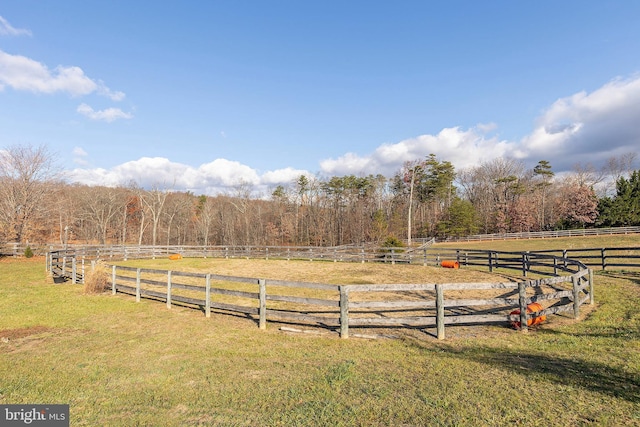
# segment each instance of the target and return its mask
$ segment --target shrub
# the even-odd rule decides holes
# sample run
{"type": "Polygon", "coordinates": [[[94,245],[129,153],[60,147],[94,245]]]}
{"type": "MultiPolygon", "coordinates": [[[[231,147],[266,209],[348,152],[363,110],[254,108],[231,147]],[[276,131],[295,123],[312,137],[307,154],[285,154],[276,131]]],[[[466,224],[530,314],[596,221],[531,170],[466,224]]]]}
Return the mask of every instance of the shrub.
{"type": "Polygon", "coordinates": [[[30,246],[27,246],[24,251],[24,256],[27,258],[31,258],[35,255],[34,254],[30,246]]]}
{"type": "Polygon", "coordinates": [[[85,274],[84,281],[84,292],[91,294],[101,293],[106,291],[110,288],[109,277],[109,272],[102,262],[97,262],[92,270],[85,274]]]}
{"type": "Polygon", "coordinates": [[[403,242],[399,239],[393,236],[388,236],[382,244],[379,252],[382,254],[381,257],[386,258],[392,254],[396,254],[403,253],[404,250],[396,248],[401,248],[405,246],[403,242]]]}
{"type": "Polygon", "coordinates": [[[390,236],[386,238],[386,239],[382,244],[383,249],[384,248],[398,248],[403,247],[405,246],[403,242],[399,239],[393,236],[390,236]]]}

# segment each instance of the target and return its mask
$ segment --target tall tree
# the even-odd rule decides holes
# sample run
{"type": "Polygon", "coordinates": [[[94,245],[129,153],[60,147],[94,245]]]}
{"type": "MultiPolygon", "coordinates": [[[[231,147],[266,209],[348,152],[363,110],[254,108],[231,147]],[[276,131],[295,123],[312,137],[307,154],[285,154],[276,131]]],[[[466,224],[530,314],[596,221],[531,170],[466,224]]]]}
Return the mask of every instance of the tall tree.
{"type": "Polygon", "coordinates": [[[147,191],[143,190],[139,192],[139,197],[144,208],[150,215],[152,223],[152,245],[157,245],[157,240],[158,228],[163,211],[166,199],[169,191],[161,189],[157,186],[154,186],[151,190],[147,191]]]}
{"type": "Polygon", "coordinates": [[[535,184],[536,188],[541,195],[541,203],[539,211],[539,217],[538,219],[541,229],[545,229],[546,225],[546,205],[547,193],[554,175],[555,175],[550,164],[547,160],[540,160],[533,170],[534,176],[539,180],[535,184]]]}
{"type": "Polygon", "coordinates": [[[607,197],[600,200],[600,204],[599,208],[600,214],[599,224],[606,226],[625,226],[640,225],[640,171],[634,171],[628,179],[620,177],[616,184],[616,195],[612,198],[607,197]]]}

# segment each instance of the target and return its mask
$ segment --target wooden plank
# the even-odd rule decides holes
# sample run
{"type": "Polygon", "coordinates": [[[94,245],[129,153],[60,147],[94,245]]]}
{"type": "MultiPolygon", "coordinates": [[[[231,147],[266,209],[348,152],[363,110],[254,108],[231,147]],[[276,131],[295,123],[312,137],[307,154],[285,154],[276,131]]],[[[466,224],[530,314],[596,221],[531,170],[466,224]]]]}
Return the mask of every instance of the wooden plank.
{"type": "Polygon", "coordinates": [[[349,326],[402,326],[404,325],[409,326],[431,326],[436,325],[436,316],[424,317],[351,317],[349,319],[349,326]]]}
{"type": "Polygon", "coordinates": [[[211,282],[210,275],[208,274],[206,275],[205,294],[205,315],[208,319],[211,315],[211,282]]]}
{"type": "Polygon", "coordinates": [[[236,282],[255,284],[259,284],[260,279],[244,277],[231,276],[223,275],[211,274],[212,281],[213,280],[219,281],[236,282]]]}
{"type": "Polygon", "coordinates": [[[411,291],[420,290],[431,291],[435,290],[435,284],[381,284],[379,285],[343,285],[348,288],[348,292],[366,292],[389,291],[411,291]]]}
{"type": "Polygon", "coordinates": [[[270,301],[275,301],[290,302],[302,304],[315,305],[335,307],[339,307],[339,301],[322,299],[312,298],[308,298],[291,296],[271,295],[267,295],[266,298],[270,301]]]}
{"type": "Polygon", "coordinates": [[[205,300],[203,299],[190,298],[188,297],[176,295],[172,295],[172,300],[173,302],[177,301],[181,302],[200,306],[204,306],[205,304],[205,300]]]}
{"type": "Polygon", "coordinates": [[[445,338],[445,329],[444,300],[443,289],[442,285],[436,285],[436,321],[437,335],[437,339],[441,340],[445,338]]]}
{"type": "MultiPolygon", "coordinates": [[[[151,274],[166,275],[167,271],[168,270],[149,269],[141,269],[141,272],[147,274],[151,274]]],[[[120,266],[117,266],[118,269],[122,269],[124,267],[120,266]]]]}
{"type": "Polygon", "coordinates": [[[435,300],[418,300],[414,301],[350,301],[350,309],[365,309],[388,308],[392,309],[397,308],[397,309],[412,308],[432,308],[436,306],[435,300]]]}
{"type": "Polygon", "coordinates": [[[508,315],[495,315],[488,314],[484,315],[468,315],[446,316],[445,319],[445,324],[449,325],[452,324],[472,324],[476,323],[480,324],[487,323],[503,323],[509,322],[510,319],[508,315]]]}
{"type": "Polygon", "coordinates": [[[136,272],[137,270],[137,268],[136,267],[120,266],[116,266],[118,270],[127,271],[136,272]]]}
{"type": "MultiPolygon", "coordinates": [[[[171,286],[175,289],[179,289],[195,291],[199,291],[204,292],[205,290],[205,286],[194,285],[182,284],[173,282],[171,286]]],[[[175,272],[173,272],[173,275],[175,275],[175,272]]]]}
{"type": "Polygon", "coordinates": [[[255,292],[251,292],[231,290],[219,288],[211,288],[211,292],[213,293],[232,296],[240,297],[244,298],[257,299],[259,298],[259,293],[255,292]]]}
{"type": "Polygon", "coordinates": [[[540,278],[542,279],[530,280],[525,283],[529,287],[537,287],[550,285],[562,283],[571,282],[570,276],[556,276],[558,277],[540,278]]]}
{"type": "Polygon", "coordinates": [[[480,290],[503,289],[516,289],[518,285],[518,282],[507,282],[485,283],[479,282],[481,283],[448,283],[442,284],[444,291],[453,290],[480,290]]]}
{"type": "Polygon", "coordinates": [[[165,298],[166,300],[166,293],[151,290],[147,289],[141,289],[139,293],[143,296],[150,296],[160,298],[164,300],[165,298]]]}
{"type": "Polygon", "coordinates": [[[124,293],[128,293],[134,295],[135,295],[136,288],[135,287],[118,284],[116,284],[116,290],[121,292],[124,293]]]}
{"type": "Polygon", "coordinates": [[[340,309],[340,315],[339,319],[340,329],[340,337],[346,339],[349,337],[349,295],[348,288],[344,286],[340,286],[340,304],[339,302],[340,309]]]}
{"type": "Polygon", "coordinates": [[[211,307],[216,309],[242,313],[249,314],[259,314],[258,308],[255,307],[243,306],[232,304],[223,303],[212,301],[211,303],[211,307]]]}
{"type": "Polygon", "coordinates": [[[267,314],[270,319],[276,319],[293,320],[308,323],[314,323],[322,325],[333,326],[339,326],[339,321],[337,317],[328,317],[311,315],[304,313],[300,313],[288,312],[277,310],[271,309],[267,309],[267,314]]]}
{"type": "Polygon", "coordinates": [[[492,299],[466,299],[446,300],[443,302],[445,307],[463,307],[486,306],[517,306],[519,301],[517,298],[496,298],[492,299]]]}
{"type": "Polygon", "coordinates": [[[167,295],[166,300],[166,304],[168,309],[171,309],[172,289],[172,271],[168,271],[167,274],[167,289],[166,293],[167,295]]]}
{"type": "Polygon", "coordinates": [[[117,275],[114,277],[118,280],[127,281],[131,281],[135,282],[136,281],[136,277],[125,276],[117,275]]]}
{"type": "MultiPolygon", "coordinates": [[[[186,277],[205,279],[206,279],[206,273],[198,273],[188,272],[176,271],[174,270],[172,274],[175,276],[186,277]]],[[[162,274],[166,274],[165,270],[162,274]]]]}
{"type": "Polygon", "coordinates": [[[266,324],[267,320],[266,313],[266,284],[264,279],[259,279],[259,307],[258,311],[259,315],[259,329],[266,329],[266,324]]]}
{"type": "Polygon", "coordinates": [[[560,299],[567,297],[572,297],[573,293],[572,290],[564,290],[546,294],[535,295],[527,299],[530,302],[534,302],[547,300],[560,299]]]}

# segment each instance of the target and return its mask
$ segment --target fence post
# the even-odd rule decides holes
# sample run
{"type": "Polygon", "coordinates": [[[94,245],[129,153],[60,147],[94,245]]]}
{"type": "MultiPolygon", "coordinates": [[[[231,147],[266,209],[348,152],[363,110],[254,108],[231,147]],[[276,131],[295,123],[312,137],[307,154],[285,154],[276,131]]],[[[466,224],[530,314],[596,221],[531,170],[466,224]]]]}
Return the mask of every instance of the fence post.
{"type": "Polygon", "coordinates": [[[423,250],[423,266],[427,266],[427,250],[425,247],[423,250]]]}
{"type": "Polygon", "coordinates": [[[72,284],[76,284],[77,282],[77,269],[76,256],[72,257],[72,284]]]}
{"type": "Polygon", "coordinates": [[[557,257],[554,256],[553,261],[553,272],[554,276],[557,276],[557,257]]]}
{"type": "Polygon", "coordinates": [[[364,245],[361,250],[361,263],[365,263],[365,258],[366,258],[365,254],[365,250],[364,245]]]}
{"type": "Polygon", "coordinates": [[[138,268],[136,274],[136,302],[140,302],[141,296],[141,270],[142,269],[138,268]]]}
{"type": "Polygon", "coordinates": [[[170,269],[167,273],[167,297],[166,304],[168,309],[171,309],[172,303],[172,272],[170,269]]]}
{"type": "Polygon", "coordinates": [[[391,248],[391,264],[394,265],[395,265],[395,249],[393,248],[391,248]]]}
{"type": "Polygon", "coordinates": [[[580,305],[579,298],[579,279],[574,275],[570,278],[572,279],[573,303],[574,315],[574,319],[580,318],[579,317],[579,309],[580,305]]]}
{"type": "MultiPolygon", "coordinates": [[[[86,256],[82,255],[81,262],[81,267],[82,283],[85,283],[85,257],[86,256]]],[[[92,265],[92,270],[93,272],[94,268],[92,265]]]]}
{"type": "Polygon", "coordinates": [[[523,277],[527,277],[527,257],[528,251],[526,251],[522,253],[522,273],[523,277]]]}
{"type": "Polygon", "coordinates": [[[112,267],[112,295],[116,295],[116,290],[117,292],[116,285],[116,267],[114,264],[112,267]]]}
{"type": "Polygon", "coordinates": [[[445,338],[445,328],[444,303],[443,288],[441,284],[435,284],[436,292],[436,317],[437,339],[441,340],[445,338]]]}
{"type": "Polygon", "coordinates": [[[588,277],[589,283],[589,291],[590,301],[590,305],[592,305],[595,303],[594,296],[594,283],[593,270],[589,268],[589,273],[588,277]]]}
{"type": "Polygon", "coordinates": [[[523,333],[528,331],[527,307],[526,286],[526,281],[522,281],[518,283],[519,300],[520,312],[520,329],[523,333]]]}
{"type": "Polygon", "coordinates": [[[210,298],[211,294],[211,274],[207,272],[206,276],[205,289],[205,315],[208,319],[211,315],[211,302],[210,298]]]}
{"type": "Polygon", "coordinates": [[[493,272],[493,262],[492,257],[493,259],[492,253],[490,250],[488,253],[488,260],[489,268],[489,272],[493,272]]]}
{"type": "Polygon", "coordinates": [[[266,328],[266,279],[258,279],[259,289],[259,329],[265,330],[266,328]]]}
{"type": "Polygon", "coordinates": [[[606,269],[606,250],[607,249],[603,248],[601,250],[602,269],[604,272],[606,269]]]}
{"type": "Polygon", "coordinates": [[[346,340],[349,336],[348,326],[349,306],[348,288],[343,285],[339,286],[340,296],[340,337],[346,340]]]}

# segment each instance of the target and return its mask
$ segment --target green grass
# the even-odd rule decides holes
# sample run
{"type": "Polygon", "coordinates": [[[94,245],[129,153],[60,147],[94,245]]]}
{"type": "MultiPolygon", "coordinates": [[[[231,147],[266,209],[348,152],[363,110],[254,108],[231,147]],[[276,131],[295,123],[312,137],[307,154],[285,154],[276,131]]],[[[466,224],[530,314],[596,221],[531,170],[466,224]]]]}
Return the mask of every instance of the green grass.
{"type": "Polygon", "coordinates": [[[441,247],[479,249],[490,249],[506,251],[540,250],[555,249],[579,249],[594,248],[617,247],[640,247],[640,235],[636,234],[631,234],[627,235],[599,236],[555,238],[545,239],[501,240],[474,242],[462,242],[438,243],[433,246],[434,248],[441,247]]]}
{"type": "MultiPolygon", "coordinates": [[[[72,426],[177,426],[200,425],[241,426],[331,426],[510,425],[553,426],[596,425],[640,425],[640,275],[629,273],[596,274],[596,307],[577,323],[568,317],[554,316],[548,322],[524,335],[505,327],[450,327],[445,342],[415,330],[399,339],[343,340],[334,335],[288,334],[271,324],[262,332],[251,319],[218,314],[206,319],[199,310],[176,307],[168,311],[163,303],[147,300],[137,303],[129,295],[85,295],[80,285],[54,284],[45,276],[43,259],[0,260],[0,339],[0,403],[70,403],[72,426]]],[[[404,274],[414,267],[393,265],[396,273],[377,272],[367,265],[353,264],[355,280],[375,281],[378,275],[404,274]]],[[[313,279],[309,263],[291,264],[289,268],[308,279],[313,279]]],[[[349,274],[349,265],[328,265],[341,270],[323,278],[340,281],[349,274]]],[[[255,276],[234,264],[231,268],[239,275],[255,276]]],[[[448,269],[439,269],[437,274],[462,274],[448,269]]],[[[275,264],[252,263],[258,270],[275,264]]],[[[488,242],[484,247],[503,249],[488,242]]]]}

